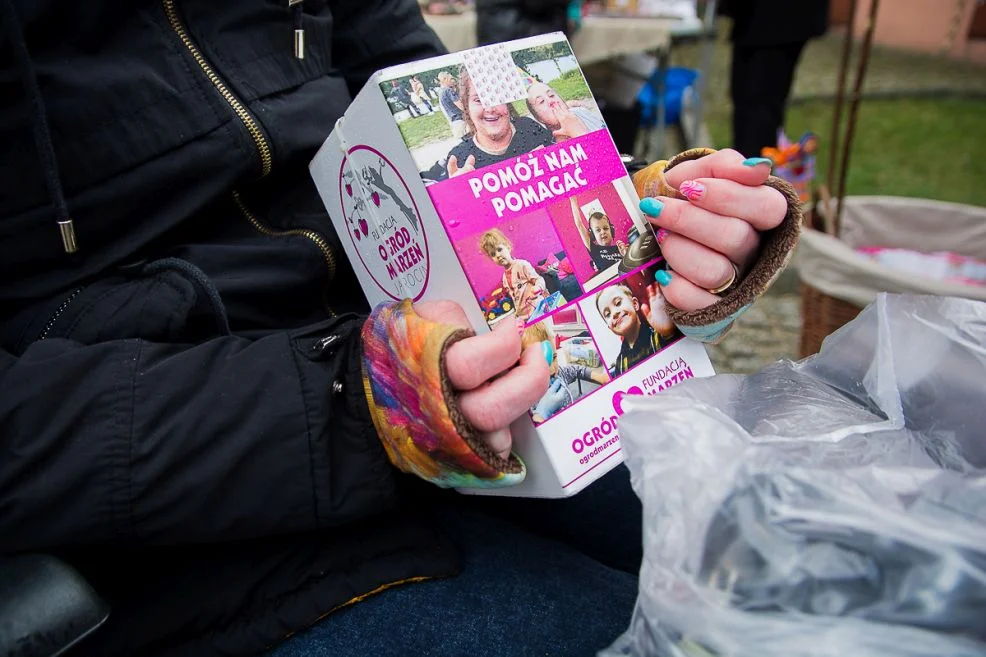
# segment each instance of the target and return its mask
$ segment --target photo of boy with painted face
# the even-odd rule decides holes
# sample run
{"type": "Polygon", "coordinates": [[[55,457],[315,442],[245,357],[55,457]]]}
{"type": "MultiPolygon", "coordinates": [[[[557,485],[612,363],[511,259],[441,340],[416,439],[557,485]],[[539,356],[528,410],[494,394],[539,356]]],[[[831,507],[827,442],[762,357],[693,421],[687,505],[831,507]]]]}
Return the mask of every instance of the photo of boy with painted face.
{"type": "Polygon", "coordinates": [[[621,346],[616,358],[610,360],[610,373],[614,376],[619,376],[669,344],[677,335],[675,327],[667,312],[665,301],[658,285],[654,283],[646,285],[646,303],[642,303],[628,284],[621,282],[605,288],[595,295],[595,305],[599,315],[612,333],[620,338],[621,346]]]}

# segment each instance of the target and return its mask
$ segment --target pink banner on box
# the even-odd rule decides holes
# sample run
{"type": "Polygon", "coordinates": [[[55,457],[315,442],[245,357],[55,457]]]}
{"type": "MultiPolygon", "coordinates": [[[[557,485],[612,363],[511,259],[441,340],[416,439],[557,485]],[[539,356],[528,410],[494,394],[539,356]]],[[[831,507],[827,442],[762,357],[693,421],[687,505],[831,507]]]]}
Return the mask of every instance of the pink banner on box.
{"type": "Polygon", "coordinates": [[[628,174],[606,130],[599,130],[589,134],[525,154],[430,186],[428,192],[452,240],[487,229],[503,222],[562,201],[573,195],[611,182],[628,174]]]}

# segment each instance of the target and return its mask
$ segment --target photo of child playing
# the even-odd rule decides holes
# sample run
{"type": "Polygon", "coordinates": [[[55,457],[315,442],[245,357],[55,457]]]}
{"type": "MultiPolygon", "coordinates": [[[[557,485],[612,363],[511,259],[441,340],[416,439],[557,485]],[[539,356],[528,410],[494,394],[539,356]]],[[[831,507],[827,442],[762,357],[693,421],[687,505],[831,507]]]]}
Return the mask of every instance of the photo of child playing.
{"type": "Polygon", "coordinates": [[[513,301],[517,318],[526,322],[535,319],[551,309],[558,307],[566,302],[560,291],[550,296],[544,279],[528,260],[514,257],[512,243],[501,230],[494,228],[483,233],[479,242],[479,248],[491,261],[503,268],[502,285],[508,292],[513,301]]]}
{"type": "Polygon", "coordinates": [[[573,196],[570,201],[574,222],[590,255],[594,269],[600,272],[621,261],[627,250],[626,243],[616,239],[614,225],[610,218],[602,212],[594,212],[589,215],[587,228],[578,204],[577,198],[573,196]]]}
{"type": "Polygon", "coordinates": [[[680,336],[667,312],[665,302],[658,285],[653,282],[657,267],[649,267],[606,287],[582,303],[582,311],[589,319],[590,326],[612,377],[621,375],[667,346],[680,336]]]}
{"type": "Polygon", "coordinates": [[[596,289],[616,278],[657,260],[661,255],[656,241],[651,239],[644,245],[646,238],[654,236],[652,230],[639,213],[635,193],[627,179],[618,179],[609,183],[581,191],[566,199],[557,201],[547,208],[563,245],[568,251],[574,272],[586,292],[596,289]]]}
{"type": "Polygon", "coordinates": [[[577,309],[573,308],[570,317],[561,317],[565,311],[525,328],[521,340],[524,348],[538,343],[549,365],[550,379],[548,390],[531,410],[531,417],[535,424],[543,423],[593,390],[611,380],[604,367],[600,366],[601,361],[585,325],[581,320],[577,309]]]}

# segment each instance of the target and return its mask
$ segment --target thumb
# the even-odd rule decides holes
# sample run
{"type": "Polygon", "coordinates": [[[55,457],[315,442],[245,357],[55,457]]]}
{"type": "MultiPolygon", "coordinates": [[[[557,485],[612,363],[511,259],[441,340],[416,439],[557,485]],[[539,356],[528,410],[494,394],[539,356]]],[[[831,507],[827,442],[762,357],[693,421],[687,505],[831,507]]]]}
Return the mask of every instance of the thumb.
{"type": "Polygon", "coordinates": [[[512,445],[512,435],[509,426],[501,429],[483,434],[482,439],[490,449],[496,453],[499,458],[506,459],[509,457],[512,445]]]}
{"type": "Polygon", "coordinates": [[[563,139],[568,136],[567,132],[563,129],[559,129],[552,132],[553,137],[557,140],[558,139],[563,139]]]}
{"type": "Polygon", "coordinates": [[[458,170],[458,163],[457,158],[454,154],[448,158],[447,166],[449,174],[455,174],[458,170]]]}
{"type": "Polygon", "coordinates": [[[475,168],[475,164],[476,160],[474,155],[469,155],[465,163],[465,168],[475,168]]]}

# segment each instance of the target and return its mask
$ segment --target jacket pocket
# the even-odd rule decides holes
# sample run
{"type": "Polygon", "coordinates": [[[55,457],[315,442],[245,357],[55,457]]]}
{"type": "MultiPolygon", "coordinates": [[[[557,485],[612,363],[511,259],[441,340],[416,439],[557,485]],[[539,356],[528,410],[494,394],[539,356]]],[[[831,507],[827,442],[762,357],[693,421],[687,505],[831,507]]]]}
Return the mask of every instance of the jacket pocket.
{"type": "Polygon", "coordinates": [[[66,338],[84,344],[93,344],[110,340],[137,338],[163,343],[194,343],[213,337],[230,333],[224,307],[215,287],[202,271],[189,262],[175,258],[167,258],[132,267],[112,276],[100,279],[85,287],[73,290],[45,321],[36,339],[66,338]]]}

